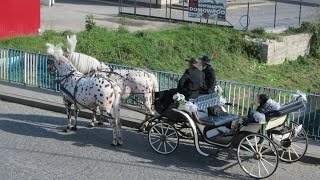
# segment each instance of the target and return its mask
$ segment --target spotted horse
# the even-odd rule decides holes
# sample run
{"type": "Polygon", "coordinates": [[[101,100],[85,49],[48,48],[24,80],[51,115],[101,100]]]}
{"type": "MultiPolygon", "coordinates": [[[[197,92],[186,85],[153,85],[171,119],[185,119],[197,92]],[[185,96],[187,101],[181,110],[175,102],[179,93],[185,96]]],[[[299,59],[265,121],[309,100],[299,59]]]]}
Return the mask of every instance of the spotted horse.
{"type": "Polygon", "coordinates": [[[77,130],[77,120],[78,114],[80,109],[89,109],[95,111],[99,107],[102,117],[112,117],[111,113],[112,109],[114,118],[108,118],[111,125],[113,129],[113,138],[112,145],[122,145],[121,125],[120,118],[120,108],[121,90],[114,81],[104,77],[97,77],[91,78],[85,76],[77,70],[67,58],[63,56],[63,53],[60,46],[55,46],[51,44],[47,44],[47,51],[49,55],[48,60],[48,71],[52,74],[57,71],[61,89],[61,94],[65,105],[67,110],[67,114],[68,124],[65,130],[66,132],[69,129],[73,130],[77,130]],[[73,103],[75,107],[74,124],[72,127],[71,112],[71,107],[73,103]]]}
{"type": "MultiPolygon", "coordinates": [[[[159,88],[157,79],[155,75],[144,70],[126,69],[112,69],[103,63],[96,59],[92,57],[82,53],[74,52],[77,41],[76,36],[72,35],[71,37],[67,36],[67,46],[68,46],[66,55],[68,59],[80,72],[84,74],[88,77],[106,77],[116,82],[121,89],[121,100],[123,101],[134,95],[140,99],[146,110],[145,114],[149,114],[146,119],[154,115],[155,112],[152,106],[153,102],[154,93],[158,92],[159,88]]],[[[95,114],[92,118],[92,122],[89,126],[94,126],[95,118],[95,114]]],[[[143,123],[142,129],[147,125],[143,123]]],[[[100,120],[100,125],[102,122],[100,120]]]]}

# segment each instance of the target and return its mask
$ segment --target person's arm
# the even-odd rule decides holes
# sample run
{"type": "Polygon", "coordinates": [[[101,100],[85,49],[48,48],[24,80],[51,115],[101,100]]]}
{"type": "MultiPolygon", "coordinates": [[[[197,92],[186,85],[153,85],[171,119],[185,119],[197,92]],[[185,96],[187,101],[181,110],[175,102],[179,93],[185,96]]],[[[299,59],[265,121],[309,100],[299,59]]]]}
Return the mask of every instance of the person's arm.
{"type": "Polygon", "coordinates": [[[208,74],[209,78],[208,76],[209,82],[207,89],[208,87],[208,93],[212,93],[214,92],[214,88],[216,80],[215,77],[215,73],[213,69],[213,67],[208,74]]]}
{"type": "Polygon", "coordinates": [[[182,77],[180,79],[178,83],[178,89],[180,90],[188,79],[189,79],[189,72],[190,71],[186,70],[182,77]]]}

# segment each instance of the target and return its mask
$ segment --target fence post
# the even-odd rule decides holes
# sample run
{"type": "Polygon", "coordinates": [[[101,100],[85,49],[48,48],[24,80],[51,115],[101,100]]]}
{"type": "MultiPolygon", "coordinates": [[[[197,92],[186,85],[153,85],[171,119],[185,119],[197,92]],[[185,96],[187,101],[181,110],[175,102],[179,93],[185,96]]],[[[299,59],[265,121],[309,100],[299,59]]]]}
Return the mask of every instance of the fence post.
{"type": "Polygon", "coordinates": [[[170,0],[170,19],[171,21],[171,16],[172,4],[172,0],[170,0]]]}
{"type": "Polygon", "coordinates": [[[151,0],[149,2],[149,16],[151,16],[151,0]]]}
{"type": "Polygon", "coordinates": [[[276,27],[276,23],[277,9],[277,0],[275,2],[275,8],[274,21],[274,29],[276,27]]]}
{"type": "Polygon", "coordinates": [[[301,25],[301,16],[302,4],[302,0],[300,0],[299,14],[299,25],[301,25]]]}
{"type": "Polygon", "coordinates": [[[185,0],[183,0],[183,13],[182,20],[184,20],[184,15],[185,11],[184,13],[185,9],[185,0]]]}
{"type": "Polygon", "coordinates": [[[136,6],[137,0],[135,0],[134,3],[134,14],[136,17],[136,6]]]}
{"type": "Polygon", "coordinates": [[[168,4],[167,0],[166,1],[166,19],[167,17],[167,9],[168,7],[167,4],[168,6],[167,2],[168,4]]]}
{"type": "Polygon", "coordinates": [[[11,60],[13,57],[13,50],[11,49],[9,49],[9,59],[8,57],[9,61],[8,75],[8,79],[10,83],[11,81],[11,77],[12,77],[11,73],[12,69],[12,64],[11,60]]]}
{"type": "Polygon", "coordinates": [[[245,31],[247,31],[249,26],[249,18],[250,8],[250,4],[248,1],[247,14],[247,21],[245,31]]]}

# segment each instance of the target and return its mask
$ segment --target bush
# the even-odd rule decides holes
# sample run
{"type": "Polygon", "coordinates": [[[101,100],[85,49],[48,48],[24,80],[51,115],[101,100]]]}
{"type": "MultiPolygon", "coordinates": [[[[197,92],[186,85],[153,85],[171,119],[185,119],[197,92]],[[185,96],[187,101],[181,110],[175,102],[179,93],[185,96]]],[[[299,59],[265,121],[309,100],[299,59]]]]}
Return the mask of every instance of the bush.
{"type": "Polygon", "coordinates": [[[90,31],[94,26],[95,28],[96,24],[93,19],[93,15],[87,15],[85,19],[85,27],[87,31],[90,31]]]}

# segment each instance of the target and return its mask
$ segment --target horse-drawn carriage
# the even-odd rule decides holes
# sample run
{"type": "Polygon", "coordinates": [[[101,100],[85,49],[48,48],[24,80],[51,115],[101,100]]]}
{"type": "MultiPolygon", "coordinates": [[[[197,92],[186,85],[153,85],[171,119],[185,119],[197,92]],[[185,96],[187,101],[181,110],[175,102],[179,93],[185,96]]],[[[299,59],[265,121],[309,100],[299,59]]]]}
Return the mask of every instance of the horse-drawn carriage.
{"type": "MultiPolygon", "coordinates": [[[[236,115],[228,114],[217,116],[208,115],[207,108],[216,105],[220,105],[220,97],[216,94],[203,95],[192,101],[182,104],[171,101],[172,97],[169,91],[158,92],[154,104],[158,115],[148,113],[153,117],[146,119],[149,123],[148,131],[149,143],[154,150],[161,154],[168,154],[173,152],[178,146],[180,137],[192,137],[197,151],[202,155],[207,156],[211,155],[202,151],[199,144],[200,138],[210,145],[216,145],[222,147],[236,148],[238,161],[242,169],[249,175],[256,178],[265,178],[271,176],[277,168],[279,158],[284,161],[289,162],[293,162],[299,160],[306,152],[308,144],[307,136],[304,130],[293,121],[289,121],[288,114],[298,110],[304,106],[305,99],[300,95],[293,101],[284,105],[279,109],[265,113],[266,121],[258,123],[250,123],[246,125],[240,124],[235,131],[230,131],[232,124],[240,118],[236,115]],[[188,103],[190,108],[185,108],[188,103]],[[196,111],[194,107],[199,108],[196,111]]],[[[83,108],[90,109],[95,113],[98,107],[103,117],[110,117],[111,110],[113,110],[113,118],[108,119],[113,128],[113,145],[122,145],[121,127],[120,118],[120,98],[125,99],[136,92],[127,90],[139,90],[139,95],[143,95],[144,103],[147,109],[151,110],[151,95],[157,87],[153,77],[150,73],[144,71],[140,72],[129,70],[122,72],[106,71],[108,72],[97,72],[94,76],[81,74],[72,64],[68,58],[64,57],[61,48],[50,45],[47,50],[50,55],[48,62],[48,71],[52,73],[58,72],[58,76],[61,86],[62,93],[67,110],[68,120],[68,127],[72,130],[76,130],[78,109],[83,108]],[[71,105],[75,104],[75,123],[71,127],[71,105]],[[137,82],[133,80],[141,80],[143,76],[146,79],[142,82],[137,82]],[[137,76],[131,78],[131,75],[137,76]],[[149,82],[144,85],[143,82],[149,82]]],[[[101,64],[96,63],[98,67],[101,64]]]]}
{"type": "Polygon", "coordinates": [[[307,136],[304,130],[299,128],[298,124],[289,120],[288,114],[304,107],[304,100],[300,95],[296,100],[284,105],[279,109],[265,113],[266,119],[266,123],[250,123],[246,125],[239,124],[237,130],[229,133],[233,122],[237,121],[241,117],[231,114],[226,114],[218,116],[209,116],[206,111],[208,106],[218,105],[220,102],[220,97],[216,94],[204,95],[192,101],[199,109],[195,112],[187,112],[180,103],[175,103],[168,105],[166,95],[167,91],[158,93],[155,103],[155,109],[160,115],[152,119],[148,134],[150,147],[158,153],[166,155],[172,153],[178,146],[180,138],[185,136],[185,129],[191,129],[189,136],[192,135],[196,149],[201,155],[208,156],[211,154],[203,152],[200,147],[199,140],[201,139],[208,144],[231,149],[236,148],[237,152],[237,157],[239,164],[246,174],[255,178],[265,178],[271,176],[277,168],[279,158],[286,162],[294,162],[303,157],[306,152],[308,144],[307,136]],[[167,107],[162,105],[167,103],[167,107]]]}

